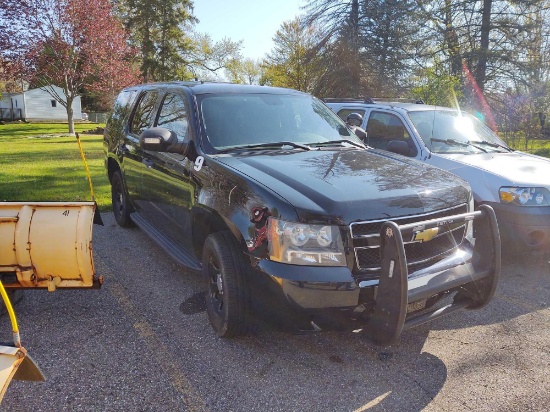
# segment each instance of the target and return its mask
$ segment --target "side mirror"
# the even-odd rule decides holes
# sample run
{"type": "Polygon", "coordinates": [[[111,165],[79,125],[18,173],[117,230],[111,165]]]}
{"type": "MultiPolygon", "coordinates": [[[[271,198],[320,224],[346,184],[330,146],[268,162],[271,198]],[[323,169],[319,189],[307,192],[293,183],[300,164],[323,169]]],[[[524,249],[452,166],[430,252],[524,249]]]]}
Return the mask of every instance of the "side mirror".
{"type": "Polygon", "coordinates": [[[142,132],[139,138],[140,146],[142,148],[145,150],[162,152],[167,151],[169,147],[177,143],[177,137],[174,132],[162,127],[153,127],[142,132]]]}
{"type": "Polygon", "coordinates": [[[395,140],[391,140],[388,144],[387,150],[391,152],[406,156],[410,156],[410,149],[407,143],[407,142],[395,140]]]}
{"type": "Polygon", "coordinates": [[[350,132],[349,131],[346,127],[340,126],[339,125],[338,130],[339,134],[342,136],[350,136],[350,132]]]}

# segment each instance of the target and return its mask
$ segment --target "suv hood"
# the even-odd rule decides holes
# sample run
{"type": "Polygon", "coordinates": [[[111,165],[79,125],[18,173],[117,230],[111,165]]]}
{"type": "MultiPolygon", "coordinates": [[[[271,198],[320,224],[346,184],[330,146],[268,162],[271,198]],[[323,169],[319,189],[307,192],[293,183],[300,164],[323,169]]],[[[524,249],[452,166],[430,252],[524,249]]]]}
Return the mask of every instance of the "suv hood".
{"type": "Polygon", "coordinates": [[[337,149],[339,150],[318,150],[269,153],[264,152],[244,155],[217,156],[218,161],[265,186],[292,204],[301,220],[325,222],[330,221],[340,224],[346,224],[359,220],[381,219],[391,217],[419,214],[467,203],[470,198],[469,186],[466,182],[451,174],[413,160],[391,154],[367,150],[337,149]]]}
{"type": "Polygon", "coordinates": [[[466,155],[462,154],[433,154],[429,160],[430,164],[453,173],[470,182],[475,198],[478,202],[500,202],[499,195],[499,189],[504,186],[546,187],[550,189],[548,178],[550,174],[550,160],[545,158],[520,152],[513,152],[509,153],[487,153],[466,155]]]}
{"type": "Polygon", "coordinates": [[[518,185],[526,185],[548,187],[550,172],[550,160],[542,157],[521,152],[516,152],[506,153],[486,153],[463,155],[465,154],[450,154],[446,155],[438,154],[432,154],[432,157],[436,157],[440,159],[433,164],[469,180],[471,177],[478,176],[480,171],[487,172],[499,176],[508,181],[507,184],[518,185]],[[470,167],[475,174],[468,176],[463,176],[464,172],[459,170],[465,167],[470,167]]]}

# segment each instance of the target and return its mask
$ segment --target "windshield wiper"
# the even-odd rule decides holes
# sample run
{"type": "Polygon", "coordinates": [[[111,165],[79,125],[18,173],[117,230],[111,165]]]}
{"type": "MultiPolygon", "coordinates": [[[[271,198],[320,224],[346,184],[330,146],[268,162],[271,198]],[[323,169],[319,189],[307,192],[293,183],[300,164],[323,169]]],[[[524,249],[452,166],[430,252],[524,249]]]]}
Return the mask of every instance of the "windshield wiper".
{"type": "Polygon", "coordinates": [[[515,150],[514,149],[498,143],[486,141],[475,141],[476,144],[486,145],[492,147],[497,148],[501,148],[511,152],[515,150]]]}
{"type": "Polygon", "coordinates": [[[432,143],[433,142],[439,142],[444,143],[451,146],[457,146],[466,147],[471,146],[486,153],[488,151],[483,148],[478,146],[472,142],[470,141],[460,141],[453,139],[443,139],[431,138],[432,143]]]}
{"type": "Polygon", "coordinates": [[[361,148],[365,148],[366,147],[362,144],[348,139],[343,139],[339,140],[335,140],[320,142],[314,143],[310,143],[310,145],[317,146],[328,146],[345,143],[349,143],[350,144],[361,148]]]}
{"type": "Polygon", "coordinates": [[[218,153],[226,153],[231,152],[236,150],[240,151],[241,150],[247,150],[262,149],[276,147],[290,146],[294,148],[297,148],[309,151],[309,150],[313,150],[308,146],[303,144],[287,141],[281,142],[272,142],[256,144],[244,145],[235,146],[231,147],[218,151],[218,153]]]}

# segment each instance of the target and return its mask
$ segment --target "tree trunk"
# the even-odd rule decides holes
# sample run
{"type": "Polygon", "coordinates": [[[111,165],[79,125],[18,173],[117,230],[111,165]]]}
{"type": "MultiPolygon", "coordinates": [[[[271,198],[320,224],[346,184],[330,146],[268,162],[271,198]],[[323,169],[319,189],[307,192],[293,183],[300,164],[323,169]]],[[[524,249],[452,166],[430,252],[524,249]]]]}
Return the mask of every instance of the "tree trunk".
{"type": "Polygon", "coordinates": [[[480,40],[480,47],[478,60],[474,74],[477,85],[482,92],[485,86],[489,44],[489,38],[491,27],[491,18],[492,0],[484,0],[483,3],[482,16],[480,40]]]}
{"type": "Polygon", "coordinates": [[[74,97],[67,95],[66,97],[66,101],[67,105],[66,108],[68,120],[69,135],[75,135],[74,119],[73,118],[74,114],[73,111],[72,104],[74,100],[74,97]]]}

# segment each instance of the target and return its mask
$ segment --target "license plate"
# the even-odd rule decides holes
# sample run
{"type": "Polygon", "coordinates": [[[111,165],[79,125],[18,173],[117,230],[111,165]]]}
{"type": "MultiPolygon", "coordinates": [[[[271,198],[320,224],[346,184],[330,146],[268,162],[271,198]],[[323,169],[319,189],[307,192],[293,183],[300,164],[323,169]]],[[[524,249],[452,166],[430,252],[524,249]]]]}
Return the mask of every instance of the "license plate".
{"type": "Polygon", "coordinates": [[[407,306],[407,313],[413,312],[424,309],[426,305],[426,300],[416,301],[418,302],[409,303],[407,306]]]}

